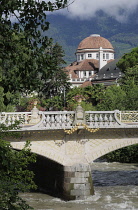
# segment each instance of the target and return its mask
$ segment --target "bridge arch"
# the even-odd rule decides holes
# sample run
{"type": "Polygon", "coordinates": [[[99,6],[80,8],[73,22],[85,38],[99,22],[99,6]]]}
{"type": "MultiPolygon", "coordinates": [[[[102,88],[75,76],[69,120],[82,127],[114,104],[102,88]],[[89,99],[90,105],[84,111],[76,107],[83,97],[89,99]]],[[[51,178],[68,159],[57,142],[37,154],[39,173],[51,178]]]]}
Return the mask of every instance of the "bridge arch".
{"type": "Polygon", "coordinates": [[[96,147],[91,150],[91,151],[87,153],[86,158],[89,161],[87,162],[92,162],[101,157],[113,151],[126,147],[131,145],[138,144],[138,138],[132,138],[130,139],[110,139],[110,141],[106,142],[107,141],[101,143],[101,145],[97,146],[97,149],[96,147]]]}
{"type": "MultiPolygon", "coordinates": [[[[46,142],[40,141],[31,141],[31,147],[30,145],[31,152],[36,154],[37,155],[43,156],[43,157],[55,162],[55,163],[60,164],[62,165],[63,163],[63,156],[62,152],[57,151],[59,150],[54,150],[54,147],[52,152],[51,148],[52,142],[49,143],[45,141],[46,142]]],[[[19,142],[15,141],[16,142],[11,142],[11,147],[12,145],[13,149],[21,150],[23,149],[26,142],[26,141],[19,142]]]]}

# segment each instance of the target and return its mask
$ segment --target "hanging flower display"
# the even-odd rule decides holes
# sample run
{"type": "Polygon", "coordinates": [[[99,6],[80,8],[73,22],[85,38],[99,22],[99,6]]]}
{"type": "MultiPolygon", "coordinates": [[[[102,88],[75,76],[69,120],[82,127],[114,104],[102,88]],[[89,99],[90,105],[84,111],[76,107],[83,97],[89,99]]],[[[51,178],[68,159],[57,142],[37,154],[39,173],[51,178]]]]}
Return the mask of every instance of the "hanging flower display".
{"type": "Polygon", "coordinates": [[[71,134],[79,129],[80,125],[81,126],[88,131],[92,133],[94,133],[98,131],[100,129],[98,128],[89,128],[86,124],[78,123],[72,128],[67,130],[65,129],[64,128],[64,132],[68,134],[71,134]]]}

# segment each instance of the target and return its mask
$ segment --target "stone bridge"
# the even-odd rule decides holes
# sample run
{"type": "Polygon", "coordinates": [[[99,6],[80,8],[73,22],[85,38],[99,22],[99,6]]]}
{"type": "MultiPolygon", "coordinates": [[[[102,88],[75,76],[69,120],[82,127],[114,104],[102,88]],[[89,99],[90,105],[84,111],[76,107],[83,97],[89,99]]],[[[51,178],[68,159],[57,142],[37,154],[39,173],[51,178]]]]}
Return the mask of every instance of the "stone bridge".
{"type": "Polygon", "coordinates": [[[31,112],[13,112],[1,113],[0,117],[3,124],[8,125],[14,124],[15,120],[21,120],[20,129],[15,132],[21,132],[20,138],[11,140],[11,144],[13,148],[21,150],[27,140],[31,140],[31,151],[46,158],[55,162],[59,167],[54,166],[60,175],[60,178],[54,178],[54,183],[62,183],[59,187],[63,198],[68,200],[73,199],[82,199],[93,194],[93,187],[91,177],[90,163],[91,163],[98,158],[108,153],[117,149],[138,143],[138,111],[124,111],[122,112],[118,110],[112,111],[84,111],[79,104],[75,111],[52,111],[46,112],[38,111],[35,105],[31,112]],[[60,180],[61,176],[63,180],[60,180]]]}

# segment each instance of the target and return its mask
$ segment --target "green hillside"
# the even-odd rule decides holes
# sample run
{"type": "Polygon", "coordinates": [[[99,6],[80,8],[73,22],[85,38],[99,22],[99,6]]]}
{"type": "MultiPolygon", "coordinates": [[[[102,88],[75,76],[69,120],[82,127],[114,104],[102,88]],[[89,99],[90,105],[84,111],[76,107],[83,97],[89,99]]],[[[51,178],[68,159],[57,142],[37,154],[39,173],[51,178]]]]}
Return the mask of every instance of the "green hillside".
{"type": "Polygon", "coordinates": [[[75,59],[75,52],[78,45],[83,39],[87,37],[91,34],[99,34],[104,37],[108,39],[111,42],[115,49],[115,54],[116,58],[117,58],[128,52],[133,48],[137,46],[138,46],[138,11],[137,9],[136,13],[129,17],[129,20],[125,23],[120,23],[113,18],[108,16],[102,12],[101,11],[97,13],[96,17],[91,19],[92,20],[85,20],[85,21],[78,19],[70,19],[64,16],[60,15],[49,15],[48,14],[47,19],[50,23],[50,28],[46,34],[47,35],[53,38],[55,42],[57,42],[63,47],[65,54],[65,60],[68,64],[74,61],[75,59]],[[135,20],[134,22],[134,18],[135,16],[135,20]]]}

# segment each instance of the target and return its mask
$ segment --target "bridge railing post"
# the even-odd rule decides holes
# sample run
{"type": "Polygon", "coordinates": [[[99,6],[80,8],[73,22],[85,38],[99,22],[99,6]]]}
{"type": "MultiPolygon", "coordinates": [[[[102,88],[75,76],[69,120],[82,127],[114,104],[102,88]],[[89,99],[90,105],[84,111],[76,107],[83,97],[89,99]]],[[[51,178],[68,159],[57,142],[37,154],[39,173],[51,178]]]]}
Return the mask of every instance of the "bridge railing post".
{"type": "Polygon", "coordinates": [[[75,119],[73,124],[75,125],[79,124],[82,125],[80,124],[85,124],[86,123],[85,116],[85,112],[81,105],[79,103],[75,111],[75,119]]]}
{"type": "Polygon", "coordinates": [[[39,110],[37,109],[36,104],[37,106],[37,101],[34,101],[34,107],[31,112],[31,118],[29,122],[29,124],[37,124],[40,120],[39,110]]]}

